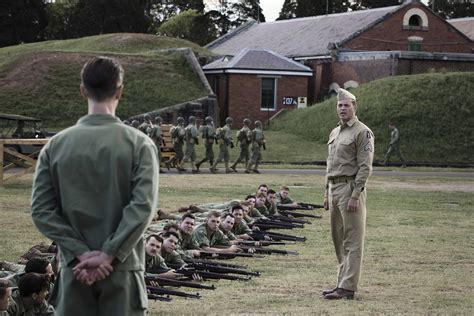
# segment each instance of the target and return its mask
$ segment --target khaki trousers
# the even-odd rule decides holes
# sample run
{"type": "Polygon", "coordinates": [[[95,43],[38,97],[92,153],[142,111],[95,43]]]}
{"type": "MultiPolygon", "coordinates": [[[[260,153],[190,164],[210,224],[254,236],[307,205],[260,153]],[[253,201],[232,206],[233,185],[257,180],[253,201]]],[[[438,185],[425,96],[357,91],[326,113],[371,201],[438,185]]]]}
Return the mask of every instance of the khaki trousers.
{"type": "Polygon", "coordinates": [[[357,291],[361,272],[366,218],[366,189],[362,192],[359,198],[359,206],[356,212],[346,212],[347,205],[355,185],[351,179],[346,182],[338,183],[330,183],[329,190],[329,204],[331,215],[331,231],[336,254],[338,262],[337,281],[337,287],[353,291],[357,291]]]}

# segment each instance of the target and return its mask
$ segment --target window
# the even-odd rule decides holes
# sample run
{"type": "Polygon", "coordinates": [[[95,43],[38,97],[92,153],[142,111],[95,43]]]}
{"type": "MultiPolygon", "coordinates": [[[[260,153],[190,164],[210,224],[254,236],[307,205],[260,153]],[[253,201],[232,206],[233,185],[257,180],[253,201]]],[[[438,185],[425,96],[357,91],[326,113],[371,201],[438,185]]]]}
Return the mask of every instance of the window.
{"type": "Polygon", "coordinates": [[[276,78],[262,78],[261,85],[261,109],[275,109],[276,107],[276,78]]]}
{"type": "Polygon", "coordinates": [[[420,16],[419,16],[415,14],[409,18],[409,26],[412,27],[421,27],[421,20],[420,16]]]}
{"type": "Polygon", "coordinates": [[[422,49],[422,44],[423,38],[421,37],[415,36],[412,36],[408,37],[408,50],[411,51],[421,51],[422,49]]]}
{"type": "Polygon", "coordinates": [[[426,13],[421,9],[419,8],[413,8],[408,10],[405,14],[403,18],[403,29],[405,30],[428,31],[428,17],[426,13]]]}

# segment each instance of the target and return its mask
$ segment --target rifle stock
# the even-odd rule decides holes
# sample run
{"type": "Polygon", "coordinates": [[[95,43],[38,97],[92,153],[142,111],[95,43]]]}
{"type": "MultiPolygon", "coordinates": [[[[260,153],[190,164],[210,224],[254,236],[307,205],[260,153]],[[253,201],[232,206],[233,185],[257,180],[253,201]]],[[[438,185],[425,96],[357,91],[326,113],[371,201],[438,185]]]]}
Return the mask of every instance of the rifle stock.
{"type": "Polygon", "coordinates": [[[148,294],[148,299],[151,299],[157,301],[171,302],[173,300],[167,295],[168,296],[164,296],[156,294],[148,294]]]}
{"type": "Polygon", "coordinates": [[[165,278],[154,275],[145,275],[145,280],[147,283],[152,281],[157,283],[162,286],[186,287],[193,288],[209,290],[215,290],[216,287],[214,285],[208,286],[210,285],[205,285],[188,281],[180,280],[165,278]]]}
{"type": "Polygon", "coordinates": [[[199,293],[193,294],[180,291],[178,291],[167,289],[161,287],[147,286],[147,290],[152,294],[161,295],[170,295],[188,298],[191,298],[200,299],[201,297],[199,293]]]}

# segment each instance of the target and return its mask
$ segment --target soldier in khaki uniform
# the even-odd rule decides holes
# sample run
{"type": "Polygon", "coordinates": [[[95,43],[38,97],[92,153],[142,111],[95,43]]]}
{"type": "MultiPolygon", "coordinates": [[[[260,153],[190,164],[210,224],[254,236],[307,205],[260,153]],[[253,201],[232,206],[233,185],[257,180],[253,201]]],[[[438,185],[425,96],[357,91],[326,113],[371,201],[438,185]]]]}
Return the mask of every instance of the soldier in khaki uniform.
{"type": "Polygon", "coordinates": [[[251,122],[247,117],[243,121],[243,126],[237,133],[236,137],[237,139],[237,143],[240,143],[240,153],[238,159],[234,162],[230,168],[235,172],[237,172],[236,166],[241,162],[244,161],[246,166],[248,165],[250,153],[249,147],[251,143],[252,139],[252,132],[249,126],[251,122]]]}
{"type": "Polygon", "coordinates": [[[167,266],[164,259],[160,256],[163,240],[160,236],[153,234],[147,237],[145,243],[145,251],[146,257],[145,261],[146,267],[146,273],[160,274],[161,277],[172,278],[176,278],[177,274],[171,269],[167,266]]]}
{"type": "Polygon", "coordinates": [[[196,117],[190,115],[188,125],[185,129],[185,141],[186,145],[184,158],[183,161],[183,167],[185,162],[191,162],[192,169],[192,173],[196,173],[200,172],[196,168],[196,154],[195,147],[198,143],[198,131],[196,125],[196,117]]]}
{"type": "Polygon", "coordinates": [[[161,127],[162,123],[162,119],[160,116],[156,116],[158,117],[155,117],[155,124],[150,125],[147,130],[147,132],[148,136],[152,139],[157,147],[158,157],[158,162],[160,165],[160,173],[165,173],[161,168],[161,162],[163,161],[161,151],[161,145],[165,146],[165,144],[161,127]]]}
{"type": "Polygon", "coordinates": [[[214,157],[213,146],[216,139],[216,129],[215,129],[212,117],[209,116],[205,118],[205,125],[200,126],[200,130],[204,144],[205,150],[205,157],[195,165],[198,171],[202,163],[209,161],[211,168],[214,162],[214,157]]]}
{"type": "Polygon", "coordinates": [[[362,262],[366,215],[366,182],[371,173],[374,150],[374,135],[368,127],[359,121],[356,115],[357,106],[355,96],[344,89],[340,89],[337,98],[337,112],[340,120],[339,126],[333,129],[329,137],[326,182],[326,189],[324,199],[324,208],[331,211],[331,231],[336,254],[339,265],[337,276],[337,283],[334,289],[323,291],[323,297],[327,299],[352,299],[358,287],[362,262]]]}
{"type": "Polygon", "coordinates": [[[87,62],[82,71],[81,94],[88,99],[88,115],[80,118],[77,124],[55,135],[43,148],[39,156],[32,194],[32,218],[38,229],[47,237],[56,242],[60,250],[61,267],[55,284],[58,288],[55,307],[59,315],[144,315],[148,303],[144,278],[145,250],[142,236],[153,217],[157,205],[158,185],[157,147],[149,137],[133,128],[125,125],[114,115],[123,91],[123,69],[116,60],[105,57],[96,57],[87,62]]]}
{"type": "Polygon", "coordinates": [[[222,127],[221,127],[217,133],[216,133],[219,144],[219,154],[218,158],[214,163],[210,169],[211,173],[216,173],[217,169],[216,167],[218,163],[224,161],[226,170],[225,171],[226,173],[230,173],[234,172],[229,168],[229,160],[230,160],[228,147],[233,148],[234,146],[232,136],[231,126],[233,122],[233,118],[229,117],[225,119],[226,124],[222,127]]]}
{"type": "Polygon", "coordinates": [[[194,238],[201,248],[205,251],[220,253],[231,253],[238,252],[239,248],[230,245],[230,241],[228,239],[219,228],[221,220],[221,213],[217,211],[212,211],[208,213],[206,218],[206,222],[201,224],[194,230],[193,235],[194,238]],[[231,246],[227,248],[217,248],[213,246],[221,246],[231,246]]]}
{"type": "Polygon", "coordinates": [[[178,117],[176,126],[171,127],[170,131],[172,139],[173,144],[173,148],[175,153],[173,157],[165,163],[168,169],[171,166],[175,165],[179,172],[186,171],[181,165],[184,157],[183,148],[186,133],[184,125],[185,122],[183,117],[178,117]]]}
{"type": "Polygon", "coordinates": [[[255,128],[252,132],[252,137],[251,135],[252,141],[251,145],[252,153],[251,158],[249,162],[245,171],[247,173],[253,172],[255,173],[259,173],[258,166],[262,159],[261,150],[262,146],[265,150],[265,138],[262,127],[262,122],[257,120],[254,124],[255,124],[255,128]]]}

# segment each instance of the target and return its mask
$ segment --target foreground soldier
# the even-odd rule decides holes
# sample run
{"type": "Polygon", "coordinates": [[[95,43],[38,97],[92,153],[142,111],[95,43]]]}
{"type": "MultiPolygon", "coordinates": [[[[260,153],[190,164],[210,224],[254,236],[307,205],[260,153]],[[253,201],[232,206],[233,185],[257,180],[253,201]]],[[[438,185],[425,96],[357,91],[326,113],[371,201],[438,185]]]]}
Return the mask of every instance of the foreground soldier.
{"type": "Polygon", "coordinates": [[[326,185],[326,189],[324,197],[324,208],[331,211],[331,230],[337,258],[339,264],[337,276],[336,288],[322,292],[325,299],[352,299],[358,287],[362,262],[366,215],[366,181],[371,173],[374,149],[374,135],[368,127],[359,121],[356,115],[357,106],[355,96],[344,89],[340,89],[337,98],[337,111],[340,121],[338,126],[330,134],[328,144],[328,151],[326,185]]]}
{"type": "Polygon", "coordinates": [[[198,143],[198,131],[196,125],[196,117],[190,115],[188,125],[185,129],[185,138],[186,146],[185,153],[183,161],[183,165],[187,162],[191,162],[192,169],[192,173],[198,173],[198,170],[196,168],[196,154],[195,147],[198,143]]]}
{"type": "Polygon", "coordinates": [[[208,116],[205,119],[205,125],[202,125],[200,129],[205,149],[205,157],[195,165],[198,171],[203,162],[209,161],[211,168],[214,162],[214,158],[213,145],[216,140],[216,132],[212,118],[208,116]]]}
{"type": "Polygon", "coordinates": [[[233,122],[232,118],[228,117],[225,121],[226,122],[225,126],[221,127],[218,133],[216,133],[219,144],[219,154],[218,158],[214,163],[210,169],[211,173],[216,173],[217,169],[216,167],[218,163],[224,161],[226,170],[224,171],[227,173],[232,173],[232,171],[229,167],[229,162],[230,158],[229,153],[229,147],[232,148],[234,147],[232,139],[232,135],[231,126],[233,122]]]}
{"type": "Polygon", "coordinates": [[[161,256],[161,251],[163,240],[160,236],[153,234],[146,237],[145,247],[145,251],[146,257],[145,261],[146,265],[146,272],[151,273],[160,274],[160,276],[168,278],[176,278],[176,273],[166,265],[165,260],[161,256]]]}
{"type": "Polygon", "coordinates": [[[262,122],[257,120],[254,124],[255,124],[255,128],[252,132],[252,145],[251,143],[252,154],[251,159],[247,166],[246,173],[254,172],[255,173],[259,173],[258,166],[262,159],[261,150],[262,146],[265,150],[265,139],[262,127],[262,122]]]}
{"type": "Polygon", "coordinates": [[[238,248],[230,244],[229,240],[222,232],[219,228],[221,219],[220,218],[220,213],[216,211],[211,211],[207,216],[205,224],[204,222],[196,228],[193,233],[193,236],[196,241],[203,250],[206,251],[218,253],[232,253],[240,251],[238,248]],[[217,248],[219,247],[227,247],[225,248],[217,248]]]}
{"type": "Polygon", "coordinates": [[[48,294],[49,282],[49,278],[46,274],[28,273],[23,276],[19,279],[18,289],[13,292],[11,301],[8,307],[7,314],[10,316],[32,316],[36,315],[47,316],[51,316],[55,315],[55,309],[45,301],[48,294]]]}
{"type": "Polygon", "coordinates": [[[238,159],[232,164],[231,169],[235,172],[237,172],[236,165],[244,160],[246,166],[248,165],[250,153],[249,148],[252,138],[252,132],[249,126],[251,122],[250,119],[246,118],[243,121],[243,126],[237,133],[237,142],[240,143],[240,153],[238,159]]]}
{"type": "Polygon", "coordinates": [[[116,60],[105,57],[97,57],[87,62],[82,71],[81,94],[88,99],[88,114],[80,119],[77,124],[55,135],[43,148],[39,157],[32,195],[32,217],[35,224],[44,235],[56,242],[60,249],[61,268],[55,286],[58,286],[57,311],[59,315],[143,315],[147,306],[146,288],[144,281],[144,245],[142,236],[153,217],[153,211],[157,207],[158,173],[157,150],[151,139],[142,133],[121,123],[114,115],[123,90],[123,69],[116,60]]]}

